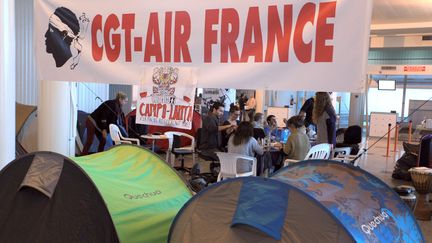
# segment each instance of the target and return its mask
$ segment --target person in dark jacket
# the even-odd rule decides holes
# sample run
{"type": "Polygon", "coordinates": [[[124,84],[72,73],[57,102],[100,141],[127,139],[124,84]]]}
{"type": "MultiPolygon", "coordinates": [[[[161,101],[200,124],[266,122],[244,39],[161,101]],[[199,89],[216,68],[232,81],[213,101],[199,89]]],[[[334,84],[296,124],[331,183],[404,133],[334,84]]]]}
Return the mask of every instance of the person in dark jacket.
{"type": "Polygon", "coordinates": [[[87,139],[81,155],[87,155],[91,146],[93,142],[94,135],[96,135],[99,141],[98,153],[104,150],[105,145],[109,127],[110,124],[115,124],[119,126],[124,126],[124,114],[122,111],[122,106],[128,102],[128,98],[126,94],[122,92],[118,92],[115,99],[106,101],[101,104],[95,111],[89,115],[86,121],[87,139]]]}
{"type": "Polygon", "coordinates": [[[303,105],[300,110],[300,114],[299,115],[304,118],[304,124],[306,128],[310,126],[311,124],[314,125],[312,117],[313,117],[314,100],[313,96],[312,98],[307,99],[303,105]]]}
{"type": "Polygon", "coordinates": [[[244,118],[245,114],[245,105],[248,99],[246,95],[243,92],[240,96],[239,100],[238,101],[239,106],[241,114],[240,112],[240,120],[241,122],[244,118]]]}
{"type": "Polygon", "coordinates": [[[201,153],[206,156],[211,158],[215,161],[218,161],[218,156],[217,158],[216,152],[220,152],[224,150],[221,147],[221,132],[231,128],[234,129],[238,126],[232,124],[226,125],[220,125],[219,119],[223,116],[224,112],[224,105],[219,102],[214,102],[213,106],[212,106],[211,110],[206,117],[205,116],[202,123],[201,138],[201,144],[199,144],[199,149],[201,149],[201,153]]]}
{"type": "MultiPolygon", "coordinates": [[[[239,120],[237,120],[240,116],[240,110],[238,106],[232,105],[231,104],[229,112],[229,116],[227,120],[223,122],[222,126],[223,125],[233,125],[238,126],[239,124],[239,120]]],[[[222,131],[222,148],[226,149],[228,144],[228,141],[231,135],[234,134],[235,130],[235,127],[232,127],[222,131]]]]}

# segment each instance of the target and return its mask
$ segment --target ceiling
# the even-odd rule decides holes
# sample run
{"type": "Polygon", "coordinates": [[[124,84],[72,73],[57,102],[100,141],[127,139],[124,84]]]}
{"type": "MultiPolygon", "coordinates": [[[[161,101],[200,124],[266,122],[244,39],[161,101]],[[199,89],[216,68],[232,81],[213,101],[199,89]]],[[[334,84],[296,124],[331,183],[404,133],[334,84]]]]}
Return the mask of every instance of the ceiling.
{"type": "Polygon", "coordinates": [[[432,0],[373,0],[373,11],[371,25],[371,34],[391,35],[408,34],[417,34],[432,33],[432,0]]]}
{"type": "Polygon", "coordinates": [[[373,12],[372,23],[373,25],[380,24],[397,24],[427,22],[432,22],[432,0],[373,0],[373,12]]]}

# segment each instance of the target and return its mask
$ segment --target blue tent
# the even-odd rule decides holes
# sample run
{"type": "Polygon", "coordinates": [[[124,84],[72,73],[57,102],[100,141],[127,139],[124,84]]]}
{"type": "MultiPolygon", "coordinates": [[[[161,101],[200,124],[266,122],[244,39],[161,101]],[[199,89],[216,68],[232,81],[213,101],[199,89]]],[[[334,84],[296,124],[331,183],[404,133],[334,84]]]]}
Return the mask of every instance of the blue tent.
{"type": "Polygon", "coordinates": [[[179,212],[171,227],[169,242],[328,242],[425,242],[421,231],[409,209],[396,193],[374,176],[360,169],[337,162],[325,161],[304,161],[283,169],[268,179],[253,177],[231,179],[215,184],[193,197],[179,212]]]}
{"type": "Polygon", "coordinates": [[[308,160],[285,168],[272,176],[273,178],[291,185],[301,190],[317,201],[343,224],[357,242],[420,242],[424,241],[421,231],[411,211],[395,192],[386,184],[376,177],[362,169],[338,162],[326,161],[314,161],[308,160]]]}

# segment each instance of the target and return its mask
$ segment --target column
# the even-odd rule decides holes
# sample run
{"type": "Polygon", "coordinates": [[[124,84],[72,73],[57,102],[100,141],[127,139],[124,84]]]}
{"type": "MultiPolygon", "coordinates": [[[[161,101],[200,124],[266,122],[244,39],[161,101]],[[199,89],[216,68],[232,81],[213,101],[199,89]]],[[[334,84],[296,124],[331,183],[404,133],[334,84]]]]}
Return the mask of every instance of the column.
{"type": "Polygon", "coordinates": [[[15,98],[16,92],[15,87],[16,83],[15,68],[15,60],[16,56],[15,51],[15,27],[14,12],[15,14],[14,0],[1,0],[0,3],[0,136],[0,169],[1,169],[10,162],[15,159],[15,98]]]}
{"type": "Polygon", "coordinates": [[[39,87],[38,110],[38,150],[43,151],[52,151],[67,156],[75,156],[75,141],[76,119],[76,96],[76,92],[73,91],[76,87],[73,83],[58,81],[39,81],[39,87]]]}
{"type": "Polygon", "coordinates": [[[265,99],[265,91],[260,89],[255,91],[255,97],[257,105],[256,108],[256,112],[263,113],[264,113],[265,99]]]}
{"type": "Polygon", "coordinates": [[[349,122],[349,126],[356,125],[363,127],[364,116],[365,98],[365,94],[361,93],[351,93],[350,101],[349,122]]]}

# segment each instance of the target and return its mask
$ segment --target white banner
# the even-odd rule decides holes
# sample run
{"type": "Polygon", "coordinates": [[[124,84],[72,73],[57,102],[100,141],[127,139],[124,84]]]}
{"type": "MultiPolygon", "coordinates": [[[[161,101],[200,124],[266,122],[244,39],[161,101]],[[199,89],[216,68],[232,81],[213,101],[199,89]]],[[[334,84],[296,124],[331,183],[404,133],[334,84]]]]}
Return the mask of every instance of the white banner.
{"type": "Polygon", "coordinates": [[[144,68],[144,74],[141,83],[140,98],[137,103],[136,123],[160,126],[168,126],[186,129],[191,129],[194,109],[194,100],[197,81],[196,78],[196,72],[193,68],[183,67],[178,68],[171,66],[162,66],[151,68],[144,68]]]}
{"type": "Polygon", "coordinates": [[[205,88],[229,88],[287,90],[343,91],[362,92],[366,71],[372,0],[261,0],[237,1],[221,0],[205,1],[191,0],[137,1],[92,0],[88,1],[35,0],[35,34],[39,80],[56,80],[138,84],[145,66],[167,65],[198,67],[198,86],[205,88]]]}

